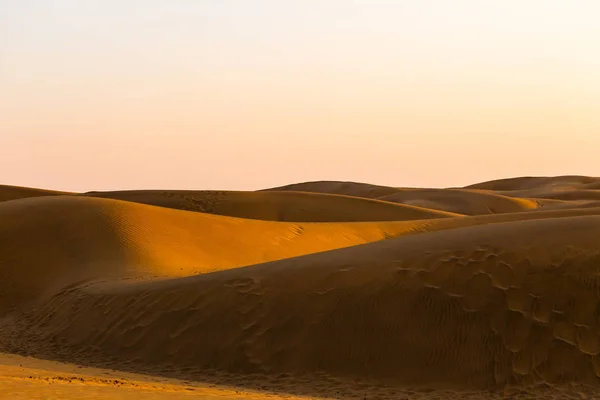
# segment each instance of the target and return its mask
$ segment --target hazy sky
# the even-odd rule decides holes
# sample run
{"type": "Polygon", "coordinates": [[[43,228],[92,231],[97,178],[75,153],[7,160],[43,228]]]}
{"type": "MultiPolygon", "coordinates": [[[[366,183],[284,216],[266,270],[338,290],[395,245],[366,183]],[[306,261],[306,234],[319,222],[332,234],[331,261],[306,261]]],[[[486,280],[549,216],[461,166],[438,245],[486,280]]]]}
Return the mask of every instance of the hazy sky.
{"type": "Polygon", "coordinates": [[[596,0],[409,0],[251,0],[0,0],[0,183],[78,191],[133,188],[254,189],[307,180],[349,180],[401,186],[457,186],[500,177],[573,174],[600,175],[600,2],[596,0]]]}

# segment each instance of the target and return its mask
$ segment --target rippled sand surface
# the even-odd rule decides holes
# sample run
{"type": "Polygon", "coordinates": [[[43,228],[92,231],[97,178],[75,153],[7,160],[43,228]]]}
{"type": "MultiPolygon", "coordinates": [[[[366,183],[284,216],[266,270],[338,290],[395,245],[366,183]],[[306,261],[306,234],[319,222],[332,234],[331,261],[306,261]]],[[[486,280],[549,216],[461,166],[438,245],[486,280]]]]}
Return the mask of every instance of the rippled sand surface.
{"type": "Polygon", "coordinates": [[[600,209],[597,205],[600,179],[570,176],[550,178],[517,178],[448,189],[407,189],[343,182],[313,182],[255,192],[162,191],[67,193],[0,186],[0,351],[0,388],[12,398],[241,398],[346,398],[350,399],[445,398],[594,398],[600,389],[600,209]]]}

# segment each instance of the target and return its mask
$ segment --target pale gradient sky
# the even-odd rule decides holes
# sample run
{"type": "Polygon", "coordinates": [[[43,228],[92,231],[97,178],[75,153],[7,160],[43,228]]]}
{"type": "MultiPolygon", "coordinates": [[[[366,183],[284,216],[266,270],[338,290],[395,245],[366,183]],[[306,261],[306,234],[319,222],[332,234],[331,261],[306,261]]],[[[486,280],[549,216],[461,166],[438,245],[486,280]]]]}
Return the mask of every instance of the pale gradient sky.
{"type": "Polygon", "coordinates": [[[408,1],[346,0],[0,0],[0,183],[78,191],[138,188],[255,189],[308,180],[348,180],[400,186],[458,186],[499,177],[575,174],[600,176],[600,0],[412,0],[408,1]]]}

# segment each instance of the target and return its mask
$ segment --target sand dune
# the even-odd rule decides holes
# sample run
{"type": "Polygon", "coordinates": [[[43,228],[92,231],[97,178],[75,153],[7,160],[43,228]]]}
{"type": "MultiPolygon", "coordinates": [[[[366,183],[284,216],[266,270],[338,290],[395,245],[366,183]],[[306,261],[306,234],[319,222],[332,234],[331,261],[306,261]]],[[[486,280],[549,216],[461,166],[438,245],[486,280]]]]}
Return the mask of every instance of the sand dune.
{"type": "Polygon", "coordinates": [[[434,382],[439,387],[459,389],[485,389],[503,387],[506,383],[565,382],[592,383],[597,381],[600,340],[598,286],[600,215],[492,224],[404,237],[375,243],[193,277],[141,283],[119,282],[89,284],[66,291],[47,302],[28,317],[28,330],[47,343],[57,343],[50,351],[91,356],[98,350],[105,356],[117,356],[150,368],[218,369],[238,373],[286,373],[300,375],[318,372],[349,379],[362,377],[376,383],[399,385],[426,385],[434,382]]]}
{"type": "Polygon", "coordinates": [[[295,184],[271,189],[267,191],[302,191],[319,193],[338,194],[375,199],[420,207],[435,210],[467,215],[476,215],[528,211],[538,208],[539,203],[534,200],[519,198],[524,196],[511,197],[487,190],[467,189],[438,189],[398,188],[351,182],[320,181],[295,184]]]}
{"type": "Polygon", "coordinates": [[[343,223],[287,223],[235,218],[195,212],[190,212],[109,199],[66,196],[50,196],[0,203],[0,254],[0,269],[4,276],[0,284],[0,310],[10,309],[14,306],[78,283],[100,278],[139,278],[185,276],[238,267],[376,241],[398,236],[467,226],[519,220],[569,217],[575,215],[600,215],[600,208],[590,208],[583,210],[558,210],[485,216],[406,221],[343,223]]]}
{"type": "Polygon", "coordinates": [[[537,177],[517,178],[486,182],[479,184],[468,186],[467,188],[491,191],[505,196],[509,196],[515,198],[529,198],[572,201],[581,203],[600,200],[600,178],[581,176],[562,176],[560,177],[537,177]]]}
{"type": "Polygon", "coordinates": [[[193,191],[122,191],[116,192],[89,193],[85,196],[102,197],[136,202],[165,207],[237,217],[274,221],[303,222],[339,222],[405,220],[450,217],[456,217],[456,214],[435,210],[430,210],[420,207],[403,205],[382,201],[346,196],[315,193],[293,192],[193,191]]]}
{"type": "Polygon", "coordinates": [[[600,189],[600,179],[596,178],[594,178],[594,180],[589,183],[583,184],[578,187],[581,189],[595,190],[600,189]]]}
{"type": "Polygon", "coordinates": [[[0,203],[0,269],[4,278],[0,282],[0,310],[46,292],[89,279],[121,277],[184,276],[247,265],[379,240],[399,235],[412,227],[400,222],[332,224],[296,224],[249,220],[176,210],[108,199],[65,196],[51,196],[0,203]]]}
{"type": "Polygon", "coordinates": [[[600,178],[582,176],[559,176],[555,177],[522,177],[494,180],[468,186],[466,188],[491,190],[496,191],[503,191],[520,190],[535,189],[551,187],[561,187],[572,188],[577,186],[594,185],[600,184],[600,178]]]}
{"type": "MultiPolygon", "coordinates": [[[[192,399],[215,400],[257,400],[272,396],[260,390],[240,390],[240,388],[217,386],[213,384],[200,384],[193,382],[147,376],[105,369],[91,368],[78,365],[60,363],[51,361],[0,353],[0,380],[1,398],[13,400],[29,400],[36,399],[51,400],[80,399],[93,400],[123,400],[137,398],[148,400],[177,400],[192,399]]],[[[308,399],[305,397],[288,396],[290,400],[308,399]]]]}
{"type": "Polygon", "coordinates": [[[533,190],[520,191],[508,192],[515,197],[535,197],[545,199],[563,200],[572,201],[585,201],[600,200],[600,190],[588,190],[582,189],[558,190],[554,189],[550,190],[533,189],[533,190]]]}
{"type": "MultiPolygon", "coordinates": [[[[523,178],[488,182],[463,189],[402,189],[350,183],[322,182],[302,184],[260,192],[139,191],[74,194],[2,186],[0,213],[0,351],[163,376],[265,390],[278,393],[335,398],[485,398],[517,395],[562,398],[592,395],[600,388],[600,280],[600,202],[595,198],[597,179],[585,177],[523,178]],[[311,189],[345,193],[341,194],[296,192],[311,189]]],[[[0,374],[0,387],[14,388],[15,378],[39,392],[38,381],[0,374]]],[[[153,390],[157,398],[173,398],[142,384],[137,395],[153,390]]],[[[179,384],[168,390],[183,394],[187,389],[179,384]]],[[[107,387],[114,399],[126,392],[107,387]]]]}
{"type": "Polygon", "coordinates": [[[591,208],[600,207],[600,201],[577,200],[573,201],[565,201],[545,199],[535,199],[541,205],[539,209],[548,210],[583,208],[591,208]]]}
{"type": "Polygon", "coordinates": [[[203,191],[155,190],[137,190],[104,192],[72,193],[13,186],[0,185],[0,201],[47,196],[68,195],[114,199],[190,211],[195,211],[220,215],[271,221],[304,222],[343,222],[403,220],[454,217],[459,215],[441,210],[430,210],[422,207],[401,205],[391,202],[340,195],[329,195],[325,193],[281,192],[203,191]]]}
{"type": "Polygon", "coordinates": [[[395,193],[378,198],[387,201],[395,202],[451,212],[467,215],[476,215],[500,213],[507,213],[529,211],[538,208],[538,204],[535,200],[508,197],[488,192],[472,190],[458,189],[400,189],[395,193]]]}
{"type": "Polygon", "coordinates": [[[515,199],[519,199],[535,200],[540,204],[540,199],[548,203],[548,200],[561,201],[570,201],[575,207],[579,203],[587,202],[596,200],[600,200],[600,190],[594,189],[579,189],[576,187],[562,187],[542,186],[544,187],[520,190],[496,191],[485,191],[490,194],[498,194],[515,199]]]}
{"type": "Polygon", "coordinates": [[[307,182],[288,185],[269,189],[265,189],[265,191],[294,191],[344,195],[368,198],[377,198],[395,193],[397,188],[392,187],[353,182],[331,181],[317,181],[315,182],[307,182]]]}
{"type": "Polygon", "coordinates": [[[63,192],[33,188],[16,186],[4,185],[0,185],[0,202],[5,201],[26,198],[43,196],[64,195],[69,193],[63,192]]]}

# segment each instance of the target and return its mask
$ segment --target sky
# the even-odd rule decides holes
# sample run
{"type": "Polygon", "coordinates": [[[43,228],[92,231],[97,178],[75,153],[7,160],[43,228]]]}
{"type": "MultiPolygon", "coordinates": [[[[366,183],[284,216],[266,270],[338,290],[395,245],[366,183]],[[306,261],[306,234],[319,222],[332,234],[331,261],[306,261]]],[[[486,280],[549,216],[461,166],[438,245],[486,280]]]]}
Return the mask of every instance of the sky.
{"type": "Polygon", "coordinates": [[[187,0],[0,0],[0,183],[75,191],[133,189],[226,189],[251,190],[304,181],[339,180],[412,187],[454,187],[492,179],[519,176],[600,175],[600,2],[594,0],[187,0]]]}

